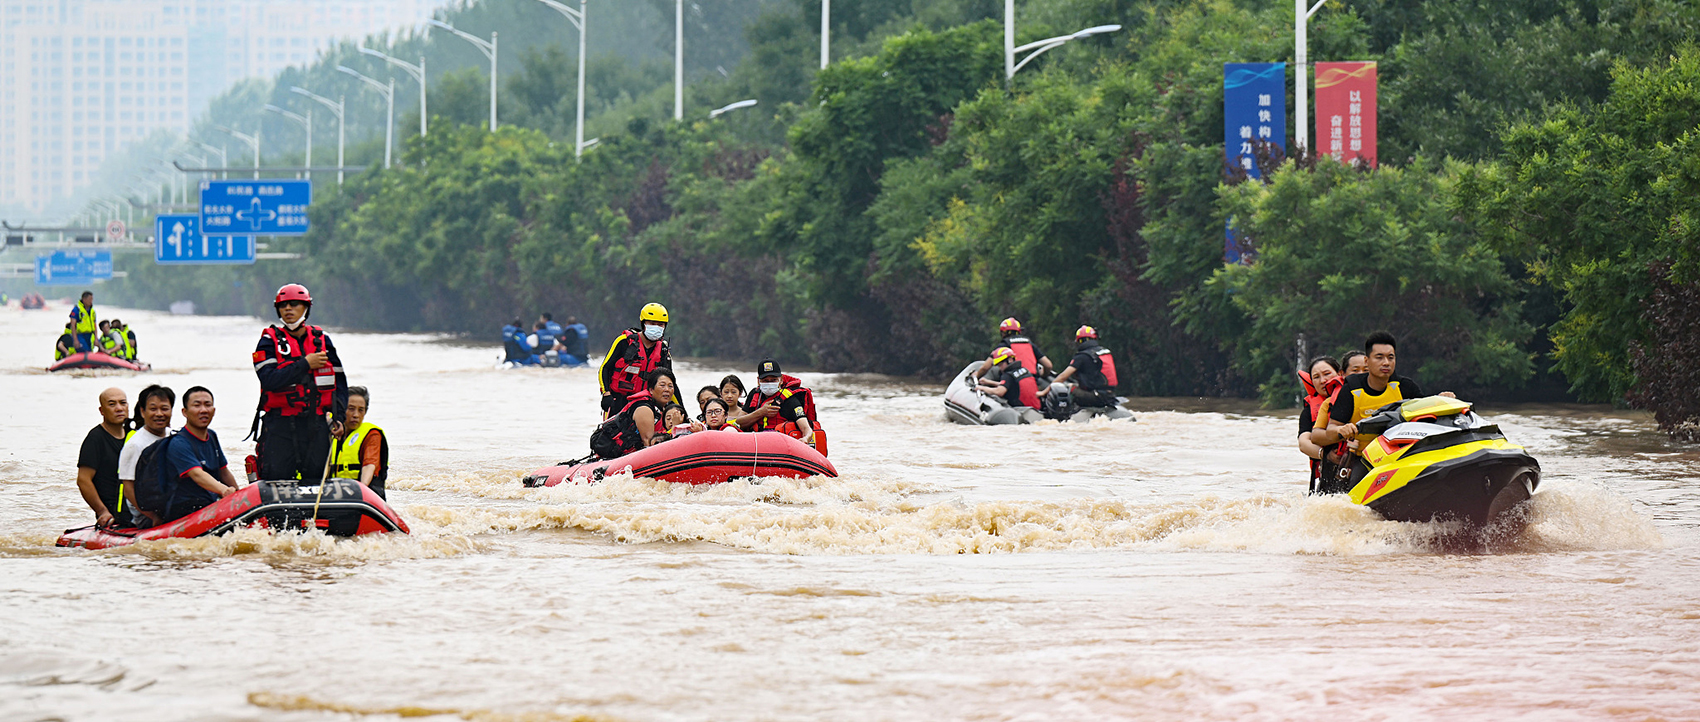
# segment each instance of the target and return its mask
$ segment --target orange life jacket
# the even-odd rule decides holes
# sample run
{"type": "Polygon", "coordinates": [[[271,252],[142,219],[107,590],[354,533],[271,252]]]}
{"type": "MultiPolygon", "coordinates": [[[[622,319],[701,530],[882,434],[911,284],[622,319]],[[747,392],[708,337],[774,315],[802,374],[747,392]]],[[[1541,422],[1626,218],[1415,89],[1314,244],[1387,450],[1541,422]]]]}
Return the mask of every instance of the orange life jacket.
{"type": "Polygon", "coordinates": [[[1005,340],[1005,345],[1010,348],[1013,354],[1028,371],[1033,374],[1038,374],[1040,369],[1036,352],[1030,340],[1022,336],[1011,336],[1005,340]]]}
{"type": "MultiPolygon", "coordinates": [[[[294,385],[282,392],[266,391],[262,393],[261,412],[279,411],[283,416],[320,413],[333,409],[336,386],[336,369],[328,363],[318,369],[310,371],[310,382],[294,385]]],[[[273,356],[278,366],[304,359],[308,354],[326,351],[324,332],[318,326],[305,326],[306,334],[298,339],[274,325],[262,332],[273,341],[273,356]]]]}
{"type": "Polygon", "coordinates": [[[662,358],[666,350],[666,340],[656,341],[646,353],[643,347],[643,335],[641,329],[631,328],[622,334],[628,341],[624,357],[615,361],[616,365],[609,382],[609,392],[621,396],[628,396],[648,389],[646,376],[660,366],[662,358]]]}
{"type": "MultiPolygon", "coordinates": [[[[1037,410],[1041,409],[1040,401],[1037,390],[1037,381],[1031,370],[1026,370],[1026,373],[1013,372],[1007,375],[1004,380],[1007,385],[1013,381],[1021,405],[1037,410]],[[1014,376],[1018,378],[1008,378],[1014,376]]],[[[1009,390],[1006,384],[1006,396],[1009,390]]]]}

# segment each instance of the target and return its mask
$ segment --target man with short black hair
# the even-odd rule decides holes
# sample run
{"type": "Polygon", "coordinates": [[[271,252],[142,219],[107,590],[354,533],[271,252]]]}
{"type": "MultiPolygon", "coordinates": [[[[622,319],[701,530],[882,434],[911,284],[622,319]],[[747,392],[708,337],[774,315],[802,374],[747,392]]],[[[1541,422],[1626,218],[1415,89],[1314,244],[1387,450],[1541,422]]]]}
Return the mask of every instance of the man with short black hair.
{"type": "MultiPolygon", "coordinates": [[[[142,452],[171,435],[170,423],[176,398],[173,389],[156,384],[146,387],[137,397],[135,418],[141,425],[132,432],[125,442],[119,458],[118,478],[123,488],[124,504],[131,512],[130,520],[123,520],[143,528],[159,524],[161,520],[158,513],[141,508],[137,501],[136,475],[142,452]]],[[[146,480],[150,487],[144,495],[157,494],[157,473],[146,480]]]]}
{"type": "Polygon", "coordinates": [[[82,444],[78,460],[77,486],[84,500],[96,516],[96,525],[103,527],[111,525],[120,502],[119,461],[125,438],[124,426],[129,414],[128,400],[124,392],[117,388],[108,388],[99,394],[101,423],[90,430],[82,444]]]}
{"type": "Polygon", "coordinates": [[[67,321],[63,334],[56,340],[55,351],[55,362],[80,352],[74,329],[74,322],[67,321]]]}
{"type": "MultiPolygon", "coordinates": [[[[1356,423],[1369,416],[1377,409],[1391,403],[1425,396],[1418,384],[1410,378],[1396,375],[1396,338],[1386,331],[1376,331],[1365,340],[1364,349],[1368,363],[1368,372],[1347,376],[1326,412],[1319,415],[1316,428],[1311,432],[1311,440],[1319,446],[1326,447],[1358,435],[1356,423]]],[[[1441,396],[1453,397],[1452,392],[1440,392],[1441,396]]]]}
{"type": "Polygon", "coordinates": [[[183,433],[172,436],[165,450],[166,473],[174,486],[169,493],[164,521],[171,521],[185,517],[237,491],[238,483],[230,471],[216,433],[209,428],[216,411],[212,391],[197,385],[184,393],[182,412],[184,419],[183,433]]]}
{"type": "Polygon", "coordinates": [[[96,334],[101,332],[94,310],[94,297],[91,291],[84,291],[81,295],[79,300],[73,307],[69,315],[75,334],[78,350],[82,352],[88,352],[96,350],[97,346],[96,334]]]}

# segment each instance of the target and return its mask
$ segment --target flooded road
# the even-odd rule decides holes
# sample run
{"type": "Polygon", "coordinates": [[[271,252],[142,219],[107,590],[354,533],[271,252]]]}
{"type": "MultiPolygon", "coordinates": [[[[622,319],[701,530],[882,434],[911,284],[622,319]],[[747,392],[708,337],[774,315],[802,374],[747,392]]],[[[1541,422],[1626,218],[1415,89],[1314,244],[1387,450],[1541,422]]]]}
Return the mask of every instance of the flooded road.
{"type": "MultiPolygon", "coordinates": [[[[1668,443],[1644,416],[1595,407],[1480,408],[1541,460],[1545,475],[1528,530],[1495,554],[1450,554],[1439,548],[1440,526],[1391,523],[1339,499],[1307,498],[1291,412],[1265,413],[1238,403],[1137,399],[1138,423],[971,428],[944,422],[939,387],[870,376],[799,374],[816,389],[840,479],[743,481],[701,490],[621,477],[593,486],[523,489],[521,475],[582,453],[596,419],[593,370],[494,370],[498,348],[426,336],[333,333],[352,382],[372,388],[371,419],[392,437],[391,500],[416,533],[349,540],[243,531],[223,538],[153,542],[102,552],[54,548],[59,531],[94,521],[75,490],[75,459],[104,387],[208,385],[218,396],[217,430],[232,460],[240,460],[258,388],[248,361],[261,321],[104,309],[135,327],[151,375],[44,373],[66,307],[43,312],[0,311],[0,499],[0,719],[303,720],[432,715],[469,720],[1033,720],[1131,718],[1158,720],[1700,719],[1700,450],[1668,443]]],[[[681,388],[689,391],[754,363],[680,363],[681,388]]]]}

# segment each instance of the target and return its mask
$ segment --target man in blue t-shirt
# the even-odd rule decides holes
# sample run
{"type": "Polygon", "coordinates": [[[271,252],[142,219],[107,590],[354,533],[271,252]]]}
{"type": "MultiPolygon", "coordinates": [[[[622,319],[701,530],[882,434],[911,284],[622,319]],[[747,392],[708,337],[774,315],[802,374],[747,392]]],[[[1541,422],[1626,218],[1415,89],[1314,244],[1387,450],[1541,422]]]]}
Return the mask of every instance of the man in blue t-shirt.
{"type": "Polygon", "coordinates": [[[197,386],[188,390],[183,397],[184,426],[181,432],[172,437],[166,449],[164,459],[169,498],[164,519],[168,521],[185,517],[237,491],[238,485],[228,467],[217,436],[210,428],[215,412],[213,393],[203,387],[197,386]]]}

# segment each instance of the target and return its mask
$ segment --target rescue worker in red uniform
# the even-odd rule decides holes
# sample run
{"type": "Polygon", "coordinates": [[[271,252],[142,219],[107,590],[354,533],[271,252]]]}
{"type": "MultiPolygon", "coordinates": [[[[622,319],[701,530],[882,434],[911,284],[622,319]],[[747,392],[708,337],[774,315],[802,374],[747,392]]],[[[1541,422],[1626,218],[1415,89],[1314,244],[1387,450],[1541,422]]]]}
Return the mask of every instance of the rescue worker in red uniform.
{"type": "Polygon", "coordinates": [[[984,377],[998,363],[990,358],[997,355],[1001,349],[1010,349],[1023,366],[1033,375],[1043,377],[1053,376],[1054,372],[1051,360],[1041,352],[1025,334],[1019,321],[1013,317],[1004,319],[1000,324],[999,329],[1001,338],[988,358],[975,373],[976,378],[984,377]]]}
{"type": "MultiPolygon", "coordinates": [[[[649,303],[640,310],[640,326],[624,330],[615,339],[599,368],[599,380],[604,419],[622,411],[633,394],[650,389],[646,377],[657,369],[672,366],[667,342],[663,338],[669,318],[667,309],[659,303],[649,303]]],[[[664,404],[675,400],[657,398],[664,404]]]]}
{"type": "Polygon", "coordinates": [[[826,435],[820,426],[811,391],[802,386],[800,379],[785,374],[775,360],[764,360],[757,365],[757,387],[751,391],[743,408],[747,415],[727,424],[745,431],[781,431],[812,446],[824,456],[827,452],[826,435]]]}
{"type": "Polygon", "coordinates": [[[1035,423],[1043,419],[1036,377],[1025,366],[1014,352],[1006,347],[994,352],[991,360],[996,366],[1000,378],[996,381],[979,380],[979,388],[988,394],[999,398],[1011,407],[1018,410],[1026,423],[1035,423]]]}
{"type": "Polygon", "coordinates": [[[319,327],[307,324],[313,300],[305,286],[289,283],[278,290],[273,303],[281,323],[263,330],[252,359],[262,392],[251,435],[258,431],[257,451],[259,478],[267,480],[299,479],[317,481],[323,478],[332,443],[332,424],[341,424],[347,403],[348,383],[338,354],[329,337],[319,327]]]}
{"type": "Polygon", "coordinates": [[[1077,381],[1072,393],[1075,403],[1084,408],[1116,407],[1118,403],[1114,390],[1118,382],[1117,373],[1112,353],[1098,344],[1096,330],[1089,326],[1081,326],[1076,333],[1077,350],[1068,367],[1057,375],[1055,382],[1062,383],[1072,379],[1077,381]]]}

